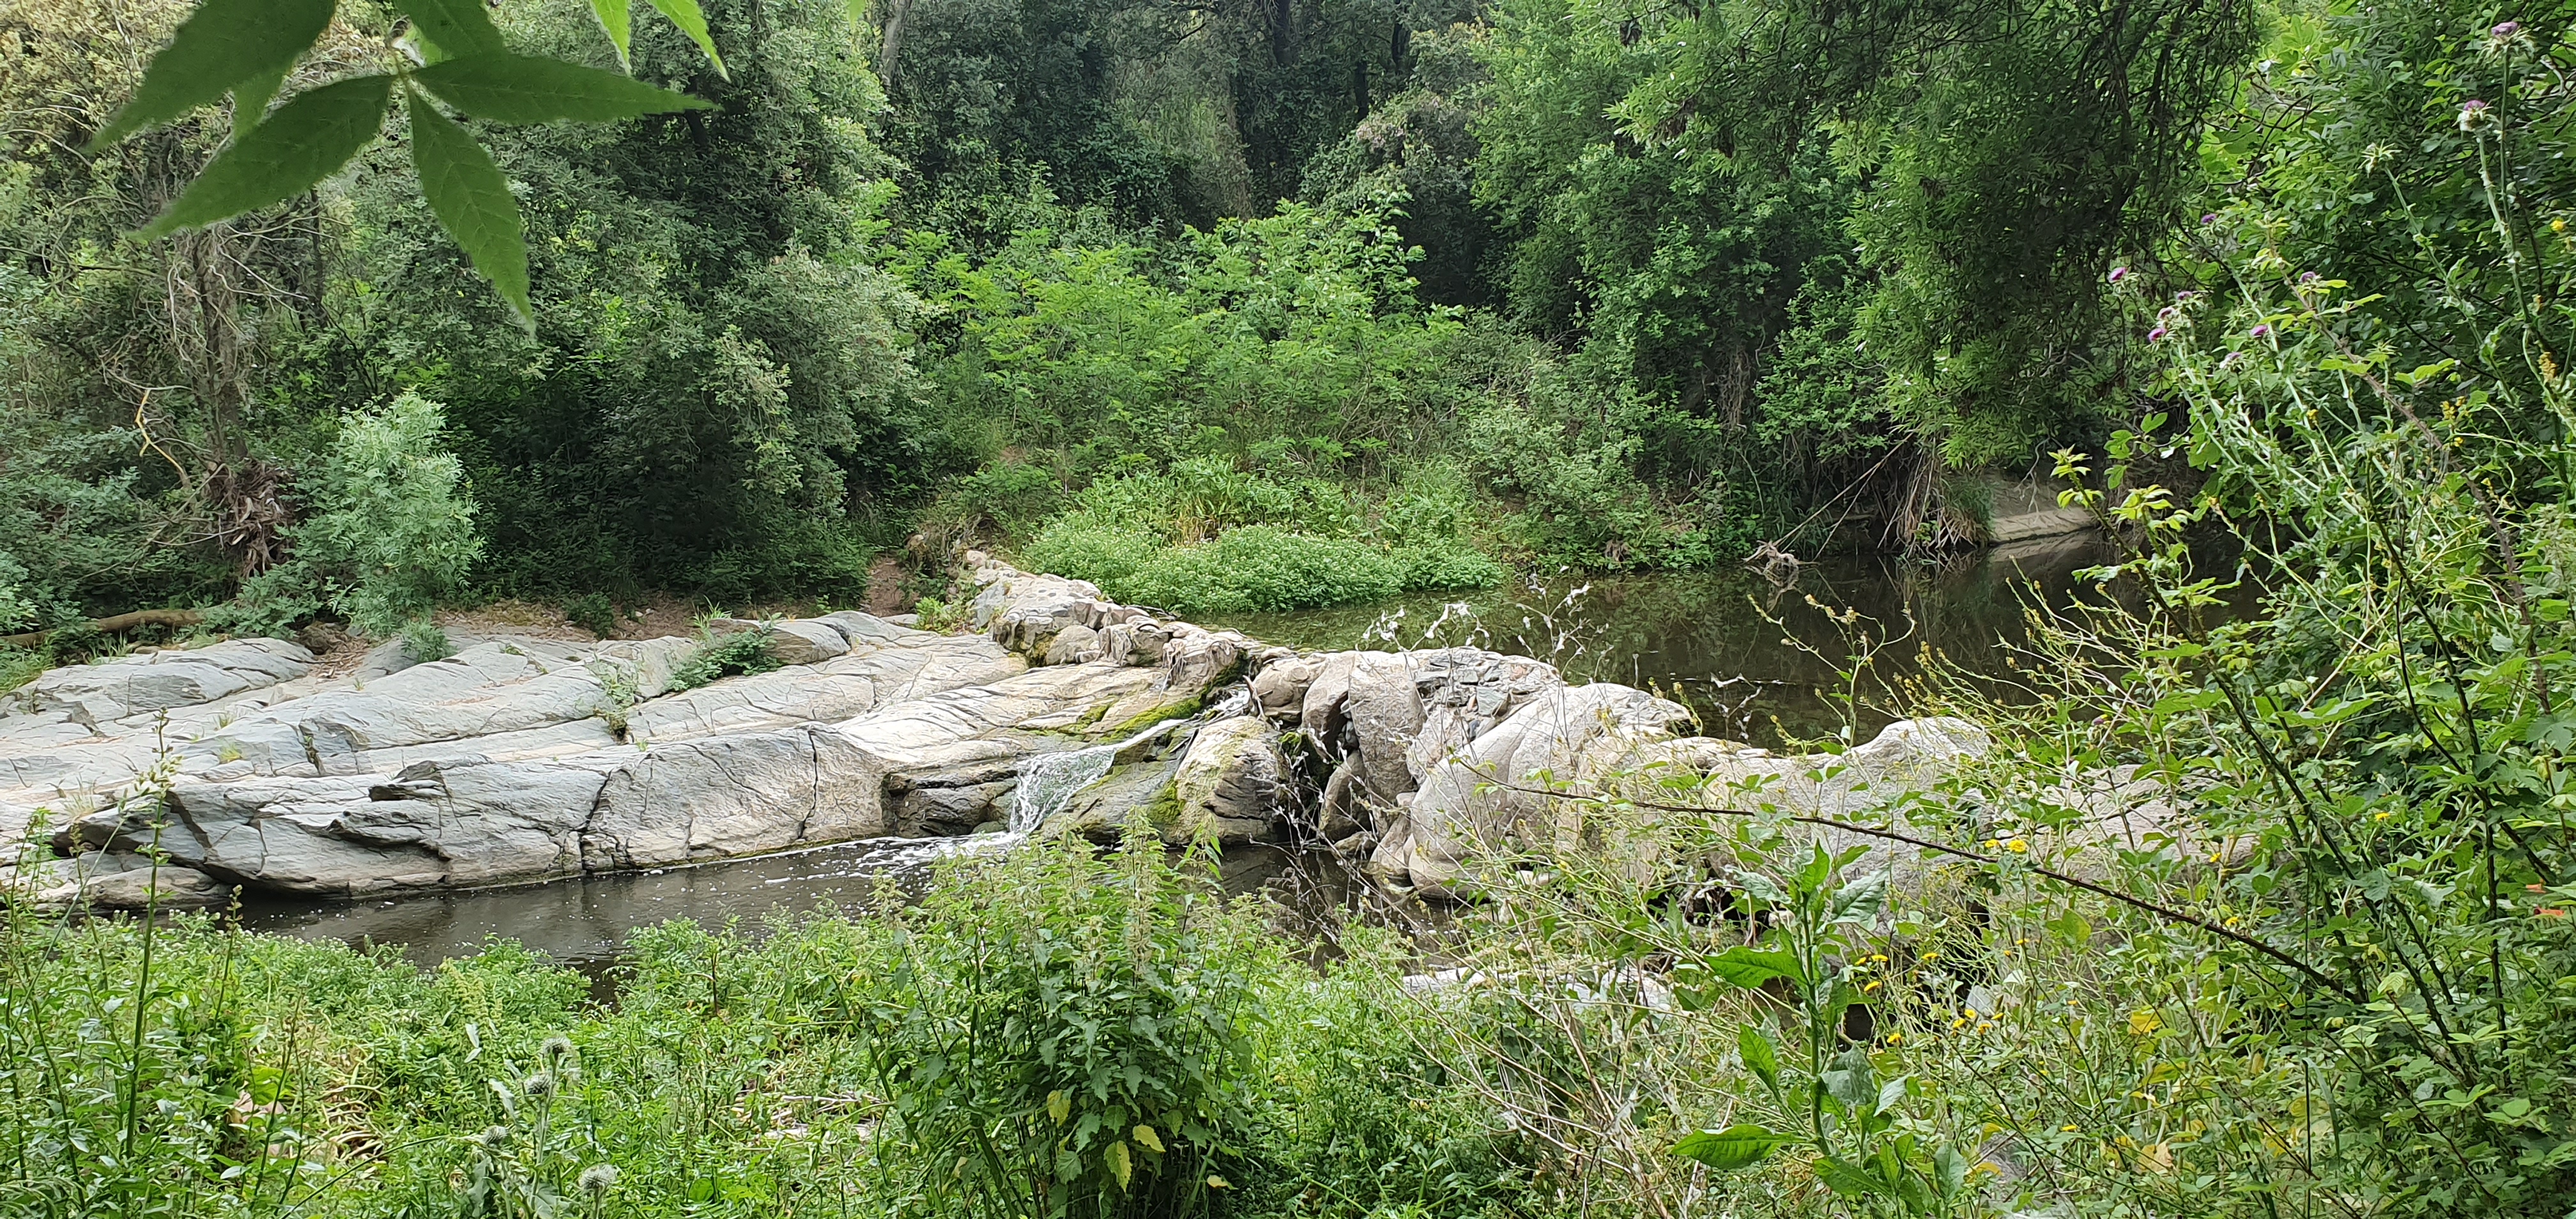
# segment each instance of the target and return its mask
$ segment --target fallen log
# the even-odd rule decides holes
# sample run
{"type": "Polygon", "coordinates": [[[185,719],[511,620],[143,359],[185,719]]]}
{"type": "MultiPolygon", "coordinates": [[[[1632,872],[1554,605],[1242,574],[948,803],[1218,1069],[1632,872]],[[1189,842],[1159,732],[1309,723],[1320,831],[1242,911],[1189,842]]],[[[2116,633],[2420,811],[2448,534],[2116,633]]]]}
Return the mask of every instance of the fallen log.
{"type": "MultiPolygon", "coordinates": [[[[86,624],[87,629],[102,634],[117,633],[144,626],[183,627],[196,625],[204,619],[200,611],[180,609],[151,609],[130,612],[93,620],[86,624]]],[[[35,647],[41,645],[62,627],[0,637],[0,645],[15,647],[35,647]]]]}

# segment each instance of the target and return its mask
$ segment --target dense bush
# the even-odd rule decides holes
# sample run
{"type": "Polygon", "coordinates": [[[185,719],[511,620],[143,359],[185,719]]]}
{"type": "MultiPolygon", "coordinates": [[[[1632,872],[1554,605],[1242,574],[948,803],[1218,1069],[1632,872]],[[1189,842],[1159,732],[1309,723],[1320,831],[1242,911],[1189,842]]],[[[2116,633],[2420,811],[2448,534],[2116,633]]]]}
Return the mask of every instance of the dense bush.
{"type": "Polygon", "coordinates": [[[456,458],[442,446],[443,412],[438,404],[407,392],[380,410],[352,412],[343,422],[332,448],[303,483],[306,518],[285,534],[293,553],[287,562],[250,582],[253,593],[301,611],[316,596],[363,631],[383,637],[465,588],[468,570],[484,548],[474,524],[475,502],[456,458]]]}
{"type": "Polygon", "coordinates": [[[949,868],[915,907],[779,918],[755,931],[675,923],[637,933],[610,1005],[590,1005],[584,979],[505,942],[424,973],[391,955],[224,930],[208,920],[40,922],[13,903],[0,930],[0,1028],[20,1050],[0,1062],[1,1205],[12,1214],[610,1215],[776,1214],[807,1209],[898,1215],[1295,1212],[1352,1219],[1406,1204],[1441,1213],[1507,1213],[1536,1204],[1515,1137],[1420,1054],[1424,1012],[1396,985],[1386,937],[1355,931],[1339,964],[1320,974],[1297,962],[1248,901],[1226,906],[1150,845],[1105,857],[1048,848],[949,868]]]}

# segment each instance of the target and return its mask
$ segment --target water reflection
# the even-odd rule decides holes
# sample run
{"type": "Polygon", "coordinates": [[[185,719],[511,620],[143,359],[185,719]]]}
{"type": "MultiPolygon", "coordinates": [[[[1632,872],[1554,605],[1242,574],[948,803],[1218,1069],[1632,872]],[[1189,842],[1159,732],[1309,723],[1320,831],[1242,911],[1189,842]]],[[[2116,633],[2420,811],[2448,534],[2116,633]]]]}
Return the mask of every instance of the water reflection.
{"type": "Polygon", "coordinates": [[[2116,557],[2100,535],[2082,534],[1961,557],[1934,566],[1867,556],[1809,562],[1785,585],[1745,571],[1611,577],[1544,576],[1450,598],[1419,597],[1392,604],[1225,618],[1223,624],[1268,641],[1314,650],[1472,645],[1549,659],[1574,681],[1611,680],[1658,690],[1694,708],[1709,732],[1774,746],[1786,738],[1827,736],[1842,725],[1842,713],[1829,696],[1841,683],[1837,670],[1861,639],[1884,645],[1876,665],[1882,685],[1864,691],[1857,726],[1864,737],[1892,719],[1884,685],[1919,673],[1927,653],[1945,658],[1955,670],[1972,674],[2001,672],[2003,652],[2027,638],[2025,609],[2035,603],[2062,606],[2091,591],[2071,573],[2116,557]],[[1828,610],[1859,615],[1845,626],[1828,610]]]}
{"type": "MultiPolygon", "coordinates": [[[[737,921],[753,929],[774,911],[803,912],[825,906],[857,913],[916,898],[940,861],[974,857],[978,841],[971,839],[877,839],[797,852],[642,872],[602,873],[541,884],[362,902],[252,900],[238,915],[243,927],[306,939],[398,947],[406,959],[425,968],[473,952],[490,939],[512,940],[601,981],[634,930],[685,917],[713,927],[737,921]]],[[[1236,896],[1255,895],[1275,902],[1288,929],[1312,934],[1327,909],[1339,909],[1348,898],[1350,880],[1327,858],[1268,846],[1229,848],[1211,879],[1236,896]]]]}

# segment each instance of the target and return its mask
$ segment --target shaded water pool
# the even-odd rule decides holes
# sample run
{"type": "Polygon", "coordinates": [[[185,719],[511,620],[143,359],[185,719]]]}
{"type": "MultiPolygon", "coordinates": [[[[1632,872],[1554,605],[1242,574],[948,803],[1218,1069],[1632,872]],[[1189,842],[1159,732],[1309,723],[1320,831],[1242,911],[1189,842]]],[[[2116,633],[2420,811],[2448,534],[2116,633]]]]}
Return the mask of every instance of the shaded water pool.
{"type": "Polygon", "coordinates": [[[1862,740],[1891,720],[1889,687],[1921,672],[1929,656],[1964,674],[2002,674],[2004,654],[2027,638],[2026,611],[2037,602],[2059,607],[2092,590],[2073,573],[2113,559],[2112,547],[2097,534],[2082,534],[1956,557],[1935,566],[1882,557],[1841,557],[1806,564],[1785,584],[1743,570],[1620,577],[1538,575],[1493,589],[1360,607],[1220,617],[1212,621],[1278,644],[1313,650],[1471,645],[1550,660],[1573,682],[1613,681],[1656,690],[1698,712],[1705,732],[1768,746],[1832,735],[1843,723],[1841,669],[1857,647],[1876,645],[1875,682],[1862,688],[1854,716],[1862,740]]]}

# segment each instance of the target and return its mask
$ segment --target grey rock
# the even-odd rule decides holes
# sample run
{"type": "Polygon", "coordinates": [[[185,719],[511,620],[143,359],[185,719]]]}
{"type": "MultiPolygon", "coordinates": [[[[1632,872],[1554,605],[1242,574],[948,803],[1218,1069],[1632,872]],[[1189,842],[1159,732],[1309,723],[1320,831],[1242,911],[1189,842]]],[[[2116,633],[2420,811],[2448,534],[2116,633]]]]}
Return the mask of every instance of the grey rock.
{"type": "Polygon", "coordinates": [[[1062,810],[1047,821],[1040,833],[1049,838],[1078,836],[1100,841],[1121,840],[1131,824],[1154,833],[1168,845],[1185,845],[1193,840],[1192,827],[1183,823],[1172,793],[1177,761],[1149,761],[1115,767],[1102,778],[1076,792],[1062,810]]]}
{"type": "Polygon", "coordinates": [[[821,663],[848,652],[852,645],[837,624],[815,620],[791,620],[770,624],[767,633],[769,646],[773,655],[784,665],[807,665],[821,663]]]}
{"type": "Polygon", "coordinates": [[[1579,777],[1584,758],[1599,754],[1602,746],[1671,738],[1675,726],[1689,721],[1687,708],[1613,682],[1577,687],[1558,687],[1534,696],[1502,722],[1435,766],[1408,807],[1400,827],[1390,827],[1369,863],[1373,873],[1405,879],[1418,888],[1438,889],[1455,880],[1468,857],[1556,843],[1562,801],[1550,797],[1542,772],[1560,782],[1579,777]]]}
{"type": "Polygon", "coordinates": [[[192,868],[165,862],[156,867],[151,859],[137,855],[91,851],[69,858],[45,861],[31,868],[1,869],[0,893],[22,896],[40,910],[80,909],[165,910],[213,908],[230,903],[234,888],[192,868]]]}
{"type": "Polygon", "coordinates": [[[1063,627],[1050,638],[1044,650],[1042,663],[1053,665],[1078,664],[1103,659],[1106,653],[1100,634],[1092,628],[1077,622],[1063,627]]]}
{"type": "Polygon", "coordinates": [[[1206,836],[1228,844],[1259,838],[1281,816],[1288,802],[1286,766],[1277,744],[1275,730],[1259,717],[1241,716],[1209,723],[1196,733],[1182,757],[1173,780],[1178,822],[1171,828],[1174,836],[1186,841],[1206,836]]]}
{"type": "Polygon", "coordinates": [[[592,870],[654,867],[881,835],[887,830],[882,800],[884,763],[844,734],[826,726],[806,725],[772,732],[714,737],[655,746],[610,774],[581,840],[584,866],[592,870]]]}
{"type": "Polygon", "coordinates": [[[1264,665],[1252,680],[1251,689],[1260,710],[1264,715],[1295,723],[1304,703],[1308,689],[1324,666],[1325,660],[1315,657],[1297,657],[1264,665]]]}
{"type": "Polygon", "coordinates": [[[96,724],[148,712],[199,705],[306,675],[315,661],[311,653],[294,642],[263,638],[230,640],[194,649],[168,649],[50,670],[25,687],[8,695],[8,705],[27,714],[62,713],[77,721],[96,724]]]}

